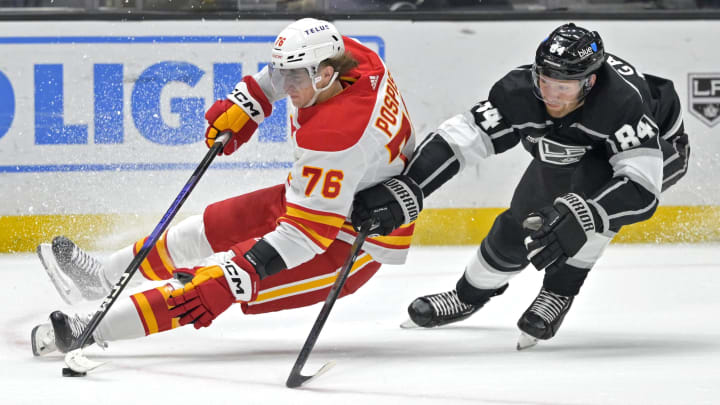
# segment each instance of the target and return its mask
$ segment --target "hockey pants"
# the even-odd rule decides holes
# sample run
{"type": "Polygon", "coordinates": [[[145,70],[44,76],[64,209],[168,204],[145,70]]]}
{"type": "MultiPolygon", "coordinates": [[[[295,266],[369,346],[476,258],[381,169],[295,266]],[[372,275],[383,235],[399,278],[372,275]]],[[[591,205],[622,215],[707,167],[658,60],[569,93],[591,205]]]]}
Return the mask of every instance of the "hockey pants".
{"type": "MultiPolygon", "coordinates": [[[[569,192],[587,196],[592,195],[612,178],[613,170],[605,158],[589,153],[574,166],[555,166],[533,159],[523,175],[514,192],[510,207],[496,218],[490,231],[466,266],[464,278],[472,286],[479,289],[495,289],[505,284],[528,265],[527,252],[523,241],[530,233],[520,225],[529,214],[542,208],[553,204],[555,198],[569,192]]],[[[562,264],[549,267],[545,272],[543,286],[548,290],[561,295],[572,296],[577,295],[589,272],[612,239],[615,233],[609,230],[591,244],[586,245],[579,254],[562,264]]],[[[660,139],[664,157],[664,172],[663,191],[677,182],[687,171],[689,155],[687,136],[683,135],[671,143],[660,139]]]]}
{"type": "MultiPolygon", "coordinates": [[[[229,250],[232,245],[251,238],[258,238],[275,229],[277,218],[285,212],[284,185],[278,185],[225,200],[208,206],[202,216],[191,217],[170,228],[141,265],[140,271],[145,278],[152,280],[171,280],[173,271],[177,267],[190,267],[203,264],[203,259],[215,253],[229,250]]],[[[344,263],[350,251],[350,245],[336,239],[324,253],[297,267],[279,272],[260,281],[258,297],[255,301],[241,304],[242,311],[246,314],[257,314],[306,306],[325,300],[340,268],[344,263]]],[[[116,305],[101,324],[101,333],[104,340],[126,339],[159,332],[177,327],[177,320],[169,318],[166,300],[171,290],[179,285],[176,280],[161,287],[135,294],[130,297],[132,305],[116,305]]],[[[381,265],[365,252],[361,251],[341,292],[340,297],[353,293],[370,279],[381,265]]],[[[135,252],[142,247],[143,239],[136,243],[134,248],[118,252],[111,260],[124,261],[125,267],[135,252]]]]}

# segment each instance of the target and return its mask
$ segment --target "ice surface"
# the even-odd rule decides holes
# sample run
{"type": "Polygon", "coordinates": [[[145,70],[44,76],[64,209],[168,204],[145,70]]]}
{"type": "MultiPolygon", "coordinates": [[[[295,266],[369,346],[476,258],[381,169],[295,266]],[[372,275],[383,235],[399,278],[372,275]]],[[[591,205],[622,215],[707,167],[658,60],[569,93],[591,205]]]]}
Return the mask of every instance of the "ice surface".
{"type": "MultiPolygon", "coordinates": [[[[543,274],[529,268],[513,280],[509,290],[467,321],[439,329],[402,330],[398,325],[406,319],[405,308],[415,296],[452,289],[474,247],[413,248],[406,266],[387,266],[358,293],[338,301],[304,370],[311,374],[327,361],[338,361],[332,370],[300,390],[289,390],[283,385],[321,305],[266,315],[244,316],[238,308],[230,308],[209,328],[197,331],[190,327],[134,341],[112,342],[106,351],[95,347],[85,350],[89,358],[110,363],[82,378],[61,378],[62,355],[33,359],[28,336],[33,325],[46,319],[53,309],[69,309],[56,294],[35,255],[0,255],[0,267],[3,277],[0,328],[0,403],[5,404],[305,404],[542,404],[720,404],[720,245],[612,245],[589,277],[557,337],[524,352],[516,352],[516,321],[538,292],[543,274]]],[[[85,310],[93,311],[96,305],[85,305],[85,310]]]]}

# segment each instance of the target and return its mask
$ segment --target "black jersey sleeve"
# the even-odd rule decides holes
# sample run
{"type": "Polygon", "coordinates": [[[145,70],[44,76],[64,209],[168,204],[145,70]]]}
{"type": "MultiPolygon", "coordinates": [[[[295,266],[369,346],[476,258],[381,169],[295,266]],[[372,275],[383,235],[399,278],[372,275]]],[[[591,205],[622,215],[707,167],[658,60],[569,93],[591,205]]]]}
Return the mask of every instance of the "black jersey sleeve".
{"type": "Polygon", "coordinates": [[[650,219],[657,207],[659,195],[661,191],[663,172],[663,157],[659,142],[659,129],[645,103],[631,97],[621,107],[619,111],[623,111],[621,119],[612,121],[619,123],[606,138],[606,151],[614,173],[612,180],[589,199],[589,203],[596,209],[602,222],[602,229],[617,232],[622,226],[650,219]]]}
{"type": "Polygon", "coordinates": [[[681,103],[672,81],[664,78],[648,74],[644,74],[650,93],[653,117],[654,116],[660,130],[660,138],[673,143],[676,138],[680,137],[685,133],[684,128],[681,103]]]}
{"type": "Polygon", "coordinates": [[[406,172],[422,189],[426,197],[464,168],[476,164],[481,160],[491,155],[503,152],[515,146],[519,141],[519,136],[505,120],[500,112],[488,99],[474,105],[469,110],[454,116],[445,121],[420,144],[408,166],[406,172]]]}
{"type": "Polygon", "coordinates": [[[508,120],[504,118],[502,111],[496,107],[493,100],[504,101],[506,93],[505,78],[494,85],[491,90],[489,99],[478,102],[469,109],[446,120],[419,145],[406,169],[405,173],[410,177],[422,188],[425,198],[459,172],[465,167],[474,165],[486,157],[506,151],[518,144],[520,140],[519,134],[508,120]]]}
{"type": "Polygon", "coordinates": [[[656,76],[645,74],[644,76],[650,91],[653,109],[653,114],[660,130],[660,143],[664,158],[663,191],[671,186],[684,176],[688,168],[688,161],[690,153],[689,137],[684,128],[681,103],[672,81],[656,76]]]}
{"type": "Polygon", "coordinates": [[[434,132],[428,135],[418,147],[414,153],[412,158],[405,170],[405,174],[415,181],[422,190],[425,199],[438,188],[459,172],[460,168],[460,164],[458,159],[453,150],[443,137],[434,132]]]}

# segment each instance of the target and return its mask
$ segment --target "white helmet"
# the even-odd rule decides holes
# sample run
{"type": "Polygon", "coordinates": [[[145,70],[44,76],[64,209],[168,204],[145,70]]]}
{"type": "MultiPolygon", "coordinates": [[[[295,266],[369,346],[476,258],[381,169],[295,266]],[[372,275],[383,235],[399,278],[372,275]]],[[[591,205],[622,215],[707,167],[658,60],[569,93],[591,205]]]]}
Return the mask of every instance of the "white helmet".
{"type": "Polygon", "coordinates": [[[272,52],[272,68],[278,69],[311,68],[310,75],[314,75],[318,66],[323,60],[341,55],[345,52],[342,37],[334,25],[326,21],[310,18],[303,18],[291,24],[281,31],[274,44],[272,52]]]}
{"type": "Polygon", "coordinates": [[[271,83],[276,92],[284,92],[291,83],[298,83],[302,81],[297,74],[306,70],[305,81],[309,77],[309,82],[315,92],[314,96],[306,106],[313,105],[319,93],[329,88],[340,73],[336,71],[326,86],[320,88],[316,87],[322,80],[321,76],[317,75],[320,63],[327,59],[343,55],[345,51],[342,37],[334,25],[326,21],[310,18],[303,18],[291,24],[281,31],[277,37],[272,50],[270,70],[271,83]]]}

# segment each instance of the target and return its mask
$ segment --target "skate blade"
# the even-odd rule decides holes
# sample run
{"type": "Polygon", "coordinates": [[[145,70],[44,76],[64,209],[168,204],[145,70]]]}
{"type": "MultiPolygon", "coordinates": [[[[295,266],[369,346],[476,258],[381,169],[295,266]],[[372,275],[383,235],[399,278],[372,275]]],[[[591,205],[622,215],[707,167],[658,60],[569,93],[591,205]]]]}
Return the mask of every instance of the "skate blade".
{"type": "Polygon", "coordinates": [[[76,349],[69,352],[65,355],[65,363],[73,372],[78,373],[86,373],[99,367],[107,363],[105,362],[99,362],[91,360],[84,356],[81,349],[76,349]]]}
{"type": "Polygon", "coordinates": [[[32,329],[31,334],[31,345],[33,356],[37,357],[42,355],[42,354],[44,347],[40,347],[36,339],[36,335],[38,331],[42,326],[43,325],[37,325],[32,329]]]}
{"type": "Polygon", "coordinates": [[[82,296],[79,291],[75,288],[71,280],[62,273],[54,257],[51,244],[43,243],[38,246],[37,251],[38,256],[52,283],[65,303],[73,305],[83,300],[82,296]]]}
{"type": "Polygon", "coordinates": [[[34,357],[43,356],[57,350],[55,346],[50,344],[42,345],[42,340],[38,339],[38,335],[45,333],[45,328],[53,328],[49,325],[41,324],[34,327],[31,332],[31,344],[33,355],[34,357]]]}
{"type": "Polygon", "coordinates": [[[520,351],[530,348],[538,344],[538,339],[529,335],[522,331],[518,339],[516,347],[517,350],[520,351]]]}
{"type": "Polygon", "coordinates": [[[411,329],[420,328],[420,326],[410,319],[408,319],[399,325],[403,329],[411,329]]]}

